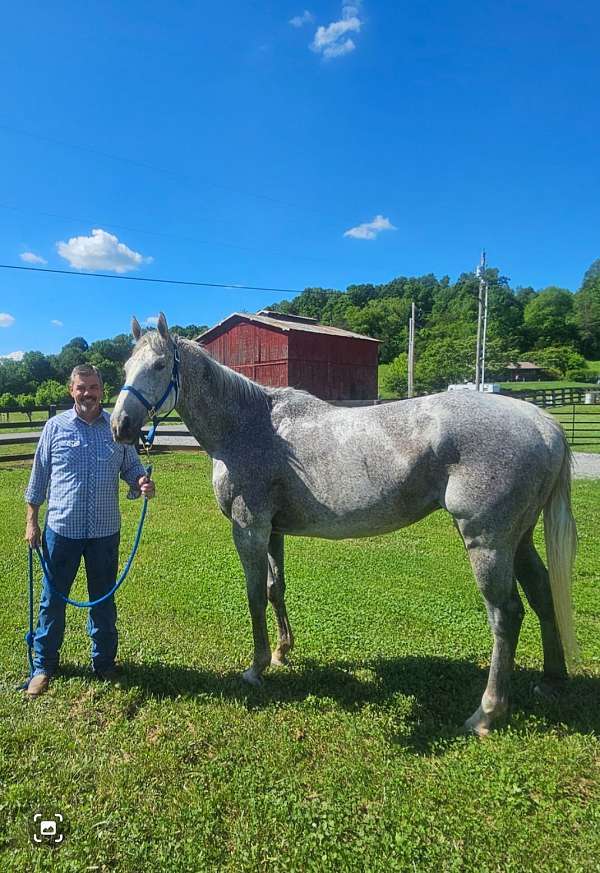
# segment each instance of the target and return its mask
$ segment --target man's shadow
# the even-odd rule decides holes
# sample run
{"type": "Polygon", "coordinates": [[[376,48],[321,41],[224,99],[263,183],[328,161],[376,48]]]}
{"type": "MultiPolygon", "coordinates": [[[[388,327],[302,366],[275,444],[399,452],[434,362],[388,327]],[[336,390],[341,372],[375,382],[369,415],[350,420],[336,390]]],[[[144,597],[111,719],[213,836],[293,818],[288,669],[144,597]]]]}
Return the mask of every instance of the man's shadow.
{"type": "MultiPolygon", "coordinates": [[[[290,667],[268,670],[262,688],[251,687],[242,681],[239,671],[223,673],[180,665],[123,661],[121,688],[137,691],[135,706],[130,707],[132,718],[143,707],[146,699],[206,696],[241,702],[250,710],[265,709],[288,702],[301,701],[310,696],[330,701],[347,711],[360,711],[365,705],[375,705],[390,712],[389,741],[420,754],[443,754],[449,743],[455,741],[466,718],[476,709],[487,680],[487,671],[468,661],[432,656],[410,656],[399,658],[377,658],[358,661],[346,660],[324,663],[303,659],[290,667]]],[[[546,732],[560,730],[600,736],[600,677],[576,676],[567,681],[556,700],[540,699],[532,690],[541,677],[538,671],[517,668],[513,673],[511,708],[511,728],[513,732],[546,732]]],[[[89,671],[65,663],[60,674],[67,676],[89,676],[89,671]]]]}

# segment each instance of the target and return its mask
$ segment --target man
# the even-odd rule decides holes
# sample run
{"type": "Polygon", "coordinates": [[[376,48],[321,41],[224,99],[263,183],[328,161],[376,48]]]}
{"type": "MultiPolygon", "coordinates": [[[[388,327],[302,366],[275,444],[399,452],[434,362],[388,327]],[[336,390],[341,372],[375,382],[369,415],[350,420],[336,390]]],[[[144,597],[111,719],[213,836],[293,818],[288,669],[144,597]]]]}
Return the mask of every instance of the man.
{"type": "MultiPolygon", "coordinates": [[[[154,483],[149,480],[134,448],[113,442],[109,414],[101,409],[103,386],[100,372],[89,363],[75,367],[71,375],[69,390],[74,402],[73,409],[49,419],[40,437],[25,498],[28,505],[25,538],[32,548],[41,544],[54,587],[68,596],[83,556],[85,562],[89,599],[96,600],[111,589],[116,580],[120,531],[118,500],[119,474],[130,486],[128,497],[154,497],[154,483]],[[38,521],[39,507],[48,497],[48,505],[43,536],[38,521]]],[[[66,603],[50,589],[44,578],[38,622],[34,638],[34,672],[27,689],[28,698],[33,699],[46,691],[59,663],[59,652],[64,636],[66,603]]],[[[117,649],[116,606],[113,596],[89,610],[88,631],[92,644],[92,668],[97,676],[110,681],[116,678],[115,658],[117,649]]]]}

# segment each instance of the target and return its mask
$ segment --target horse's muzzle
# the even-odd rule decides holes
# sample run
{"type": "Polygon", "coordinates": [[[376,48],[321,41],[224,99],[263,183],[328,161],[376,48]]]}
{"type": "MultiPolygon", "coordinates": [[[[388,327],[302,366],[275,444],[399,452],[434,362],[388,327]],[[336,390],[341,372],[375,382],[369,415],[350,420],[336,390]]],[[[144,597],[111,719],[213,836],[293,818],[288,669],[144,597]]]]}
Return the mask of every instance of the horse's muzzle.
{"type": "Polygon", "coordinates": [[[111,427],[114,440],[119,443],[134,444],[139,437],[140,431],[139,426],[134,425],[127,413],[120,413],[117,417],[111,416],[111,427]]]}

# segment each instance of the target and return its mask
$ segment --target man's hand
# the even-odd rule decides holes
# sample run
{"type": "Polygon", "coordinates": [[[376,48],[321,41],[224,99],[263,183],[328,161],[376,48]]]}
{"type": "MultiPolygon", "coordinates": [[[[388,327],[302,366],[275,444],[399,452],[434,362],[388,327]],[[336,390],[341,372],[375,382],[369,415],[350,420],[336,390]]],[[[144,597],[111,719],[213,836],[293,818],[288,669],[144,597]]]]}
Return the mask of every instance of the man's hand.
{"type": "Polygon", "coordinates": [[[31,548],[36,548],[41,546],[41,530],[38,524],[33,522],[28,521],[26,526],[25,539],[31,548]]]}
{"type": "Polygon", "coordinates": [[[155,485],[153,481],[146,475],[139,477],[138,483],[138,487],[143,497],[150,499],[155,496],[155,485]]]}

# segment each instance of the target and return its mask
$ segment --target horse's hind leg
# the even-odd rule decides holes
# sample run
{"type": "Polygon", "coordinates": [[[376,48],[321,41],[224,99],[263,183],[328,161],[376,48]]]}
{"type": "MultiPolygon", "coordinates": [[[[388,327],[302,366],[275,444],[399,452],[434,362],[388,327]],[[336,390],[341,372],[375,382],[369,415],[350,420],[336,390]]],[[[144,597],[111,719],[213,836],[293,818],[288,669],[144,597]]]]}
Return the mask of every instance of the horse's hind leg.
{"type": "Polygon", "coordinates": [[[267,590],[267,596],[273,608],[278,628],[278,641],[276,649],[272,654],[271,661],[272,666],[282,666],[286,664],[286,656],[293,646],[294,640],[285,605],[284,549],[284,535],[272,533],[270,538],[268,550],[269,564],[269,570],[267,590]]]}
{"type": "Polygon", "coordinates": [[[465,731],[481,736],[487,735],[496,722],[504,716],[508,709],[510,682],[516,647],[524,612],[513,575],[513,559],[512,550],[504,545],[500,548],[484,545],[482,537],[469,538],[461,528],[477,583],[484,599],[494,642],[488,680],[480,705],[476,711],[465,723],[465,731]]]}
{"type": "Polygon", "coordinates": [[[536,614],[540,622],[544,660],[543,683],[535,688],[538,693],[552,695],[558,685],[567,678],[567,672],[564,653],[556,623],[548,572],[534,546],[532,537],[533,528],[525,533],[517,549],[515,557],[515,572],[530,605],[536,614]]]}

